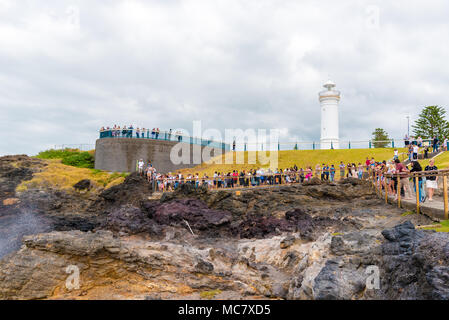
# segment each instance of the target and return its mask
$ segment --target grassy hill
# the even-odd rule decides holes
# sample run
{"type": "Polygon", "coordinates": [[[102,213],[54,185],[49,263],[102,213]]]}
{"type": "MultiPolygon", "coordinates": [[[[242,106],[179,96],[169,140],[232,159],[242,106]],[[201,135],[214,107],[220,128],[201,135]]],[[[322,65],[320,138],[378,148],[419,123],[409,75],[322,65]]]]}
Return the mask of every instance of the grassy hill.
{"type": "Polygon", "coordinates": [[[95,151],[93,150],[86,152],[75,149],[66,149],[62,150],[48,150],[40,152],[36,157],[44,161],[46,165],[41,171],[34,174],[31,180],[24,181],[17,187],[16,192],[24,191],[28,189],[39,188],[43,189],[48,188],[54,188],[64,190],[73,190],[73,185],[81,180],[86,179],[90,180],[93,184],[93,191],[100,188],[109,188],[123,182],[127,174],[114,172],[112,173],[94,169],[94,157],[95,151]]]}
{"type": "MultiPolygon", "coordinates": [[[[318,164],[324,163],[329,165],[333,164],[337,167],[342,160],[345,164],[350,163],[364,163],[367,157],[373,157],[378,161],[388,160],[393,158],[393,148],[376,148],[372,149],[351,149],[329,150],[291,150],[278,152],[278,168],[282,169],[292,167],[296,164],[300,168],[306,168],[308,165],[314,167],[318,164]]],[[[205,163],[193,168],[180,170],[185,174],[192,173],[206,174],[210,175],[217,171],[222,172],[226,172],[234,170],[243,170],[256,169],[260,167],[268,167],[268,165],[261,165],[260,163],[252,164],[248,164],[248,152],[234,152],[234,164],[221,164],[211,163],[219,158],[212,159],[209,163],[205,163]],[[237,156],[245,158],[244,164],[235,164],[237,156]]],[[[399,152],[405,152],[405,149],[398,148],[399,152]]],[[[224,163],[225,154],[222,157],[222,163],[224,163]]]]}
{"type": "MultiPolygon", "coordinates": [[[[435,158],[435,165],[440,169],[448,168],[449,166],[449,152],[445,152],[435,158]]],[[[424,161],[425,165],[429,164],[428,163],[428,161],[424,161]]],[[[422,162],[421,163],[422,165],[422,162]]]]}

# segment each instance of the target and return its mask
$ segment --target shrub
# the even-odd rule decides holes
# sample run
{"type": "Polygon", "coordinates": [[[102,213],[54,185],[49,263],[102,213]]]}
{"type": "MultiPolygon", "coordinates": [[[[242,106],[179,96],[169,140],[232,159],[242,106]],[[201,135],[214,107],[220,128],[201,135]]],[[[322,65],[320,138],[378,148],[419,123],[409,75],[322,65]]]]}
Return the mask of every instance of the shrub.
{"type": "Polygon", "coordinates": [[[93,156],[87,152],[83,152],[75,154],[69,156],[62,159],[63,164],[81,168],[89,168],[93,169],[94,167],[95,161],[93,156]]]}
{"type": "Polygon", "coordinates": [[[94,152],[83,152],[77,149],[71,149],[57,150],[51,149],[44,151],[40,152],[36,157],[42,159],[60,159],[63,164],[81,168],[94,168],[94,152]]]}

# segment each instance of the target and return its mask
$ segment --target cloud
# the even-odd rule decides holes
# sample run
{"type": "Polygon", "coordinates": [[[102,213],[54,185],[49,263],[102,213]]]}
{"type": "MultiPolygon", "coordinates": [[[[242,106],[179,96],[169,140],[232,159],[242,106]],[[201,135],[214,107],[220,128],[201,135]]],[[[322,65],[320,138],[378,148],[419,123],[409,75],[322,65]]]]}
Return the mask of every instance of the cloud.
{"type": "Polygon", "coordinates": [[[406,113],[416,118],[423,106],[436,104],[446,107],[448,103],[448,48],[449,24],[445,16],[449,8],[449,3],[442,1],[396,1],[391,3],[372,1],[368,6],[356,1],[270,1],[266,0],[234,1],[120,1],[50,0],[45,2],[0,0],[0,135],[0,154],[25,153],[32,154],[51,146],[65,144],[95,143],[98,128],[104,125],[125,124],[148,127],[192,129],[192,120],[202,120],[204,128],[217,128],[223,132],[227,128],[287,128],[281,138],[287,141],[301,140],[318,141],[320,131],[320,112],[318,93],[329,75],[342,93],[340,109],[340,133],[343,140],[369,139],[374,128],[381,127],[398,139],[407,132],[406,113]]]}

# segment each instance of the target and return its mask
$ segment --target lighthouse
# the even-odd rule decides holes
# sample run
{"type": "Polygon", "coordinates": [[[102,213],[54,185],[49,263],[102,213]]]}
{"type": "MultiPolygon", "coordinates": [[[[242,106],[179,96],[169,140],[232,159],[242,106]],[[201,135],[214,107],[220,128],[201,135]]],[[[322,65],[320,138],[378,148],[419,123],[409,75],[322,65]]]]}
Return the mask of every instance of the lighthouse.
{"type": "Polygon", "coordinates": [[[329,79],[323,86],[326,90],[319,92],[319,99],[321,107],[321,139],[320,141],[321,149],[339,149],[339,125],[338,106],[340,99],[340,92],[335,89],[336,84],[329,79]]]}

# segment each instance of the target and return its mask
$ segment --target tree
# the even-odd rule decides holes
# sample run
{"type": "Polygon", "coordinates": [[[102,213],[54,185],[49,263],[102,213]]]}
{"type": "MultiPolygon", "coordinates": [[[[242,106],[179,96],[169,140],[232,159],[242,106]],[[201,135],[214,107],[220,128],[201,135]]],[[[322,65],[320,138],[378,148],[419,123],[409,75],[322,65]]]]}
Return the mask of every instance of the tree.
{"type": "Polygon", "coordinates": [[[449,122],[445,118],[445,114],[446,112],[444,108],[437,106],[428,106],[423,108],[422,112],[420,114],[418,119],[412,127],[415,136],[425,138],[432,138],[437,135],[440,139],[449,135],[449,122]]]}
{"type": "Polygon", "coordinates": [[[385,148],[389,143],[389,139],[388,134],[384,129],[380,128],[376,128],[374,132],[372,133],[373,137],[372,141],[375,148],[385,148]]]}

